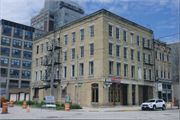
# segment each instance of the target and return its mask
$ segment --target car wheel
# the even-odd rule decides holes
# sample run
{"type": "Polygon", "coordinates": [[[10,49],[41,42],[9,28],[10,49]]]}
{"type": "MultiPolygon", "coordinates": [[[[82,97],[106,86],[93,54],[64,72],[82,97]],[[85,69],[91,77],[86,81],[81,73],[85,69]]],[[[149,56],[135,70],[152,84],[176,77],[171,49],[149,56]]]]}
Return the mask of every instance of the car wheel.
{"type": "Polygon", "coordinates": [[[154,112],[156,110],[156,106],[154,104],[153,108],[154,112]]]}
{"type": "Polygon", "coordinates": [[[162,107],[162,110],[165,110],[166,108],[164,104],[162,107]]]}
{"type": "Polygon", "coordinates": [[[145,110],[145,108],[140,108],[143,110],[145,110]]]}

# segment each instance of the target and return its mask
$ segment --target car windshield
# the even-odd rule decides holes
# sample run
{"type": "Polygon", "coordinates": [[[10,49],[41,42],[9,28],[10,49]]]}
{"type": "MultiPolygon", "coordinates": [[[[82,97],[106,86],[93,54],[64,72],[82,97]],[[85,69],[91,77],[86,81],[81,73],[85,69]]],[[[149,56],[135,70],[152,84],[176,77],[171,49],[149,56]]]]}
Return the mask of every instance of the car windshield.
{"type": "Polygon", "coordinates": [[[155,102],[155,100],[147,100],[146,102],[148,103],[149,102],[155,102]]]}

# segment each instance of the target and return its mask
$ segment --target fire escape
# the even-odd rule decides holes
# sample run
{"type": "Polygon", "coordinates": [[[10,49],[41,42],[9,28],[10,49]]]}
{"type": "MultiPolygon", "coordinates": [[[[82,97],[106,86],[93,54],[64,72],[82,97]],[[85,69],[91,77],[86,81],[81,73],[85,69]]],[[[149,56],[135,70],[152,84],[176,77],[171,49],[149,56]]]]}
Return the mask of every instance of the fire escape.
{"type": "Polygon", "coordinates": [[[45,71],[41,78],[42,78],[43,84],[41,87],[41,89],[47,89],[51,87],[52,68],[52,64],[54,64],[54,68],[53,70],[54,76],[54,80],[53,78],[54,82],[54,88],[56,88],[61,81],[60,68],[61,61],[60,57],[61,53],[60,54],[61,50],[60,38],[58,38],[57,42],[55,39],[51,40],[50,45],[48,47],[48,54],[45,56],[44,56],[42,65],[46,67],[44,70],[45,71]],[[54,59],[54,63],[52,63],[52,59],[54,59]],[[53,45],[54,47],[54,52],[53,51],[53,45]],[[53,55],[53,53],[54,54],[54,58],[53,55]]]}

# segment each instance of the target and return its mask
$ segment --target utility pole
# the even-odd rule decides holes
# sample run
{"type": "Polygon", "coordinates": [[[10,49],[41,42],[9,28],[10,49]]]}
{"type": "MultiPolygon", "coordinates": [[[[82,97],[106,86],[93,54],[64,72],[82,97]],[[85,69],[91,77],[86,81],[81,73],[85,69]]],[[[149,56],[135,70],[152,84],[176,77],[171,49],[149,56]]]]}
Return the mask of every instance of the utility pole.
{"type": "Polygon", "coordinates": [[[77,106],[78,104],[78,53],[77,55],[77,106]]]}

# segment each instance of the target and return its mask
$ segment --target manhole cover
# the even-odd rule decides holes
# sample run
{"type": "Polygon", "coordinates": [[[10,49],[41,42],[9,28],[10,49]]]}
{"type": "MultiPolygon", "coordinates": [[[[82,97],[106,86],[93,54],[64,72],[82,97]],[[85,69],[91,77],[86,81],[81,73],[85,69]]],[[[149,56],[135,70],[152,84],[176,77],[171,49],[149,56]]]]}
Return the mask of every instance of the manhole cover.
{"type": "Polygon", "coordinates": [[[49,116],[46,118],[59,118],[56,116],[49,116]]]}

